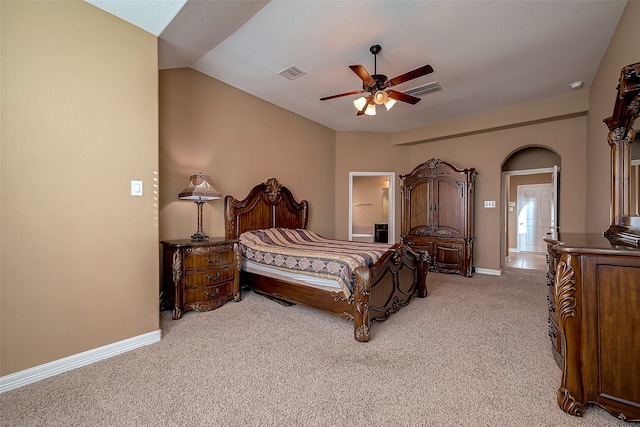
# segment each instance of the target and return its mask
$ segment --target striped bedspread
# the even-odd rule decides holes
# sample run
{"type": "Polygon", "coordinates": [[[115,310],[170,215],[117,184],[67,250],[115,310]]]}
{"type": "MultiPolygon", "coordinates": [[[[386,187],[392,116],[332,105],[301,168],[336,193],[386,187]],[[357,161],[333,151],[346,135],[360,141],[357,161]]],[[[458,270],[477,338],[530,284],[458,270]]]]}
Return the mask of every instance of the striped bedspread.
{"type": "Polygon", "coordinates": [[[297,272],[304,272],[313,276],[334,279],[338,281],[347,298],[351,296],[353,289],[354,268],[363,265],[370,267],[393,245],[388,244],[367,243],[329,239],[324,238],[311,231],[303,229],[272,228],[248,231],[241,234],[239,238],[244,258],[251,260],[257,263],[284,270],[293,270],[297,272]]]}

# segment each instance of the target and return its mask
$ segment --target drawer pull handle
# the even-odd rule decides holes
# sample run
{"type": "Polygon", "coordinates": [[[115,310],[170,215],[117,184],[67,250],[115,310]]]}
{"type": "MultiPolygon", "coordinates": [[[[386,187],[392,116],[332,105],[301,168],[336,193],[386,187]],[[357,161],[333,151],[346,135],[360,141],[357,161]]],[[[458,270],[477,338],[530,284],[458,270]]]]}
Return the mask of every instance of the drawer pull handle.
{"type": "Polygon", "coordinates": [[[204,292],[205,296],[212,297],[213,297],[219,294],[219,288],[216,288],[215,292],[211,293],[210,292],[205,290],[204,292]]]}
{"type": "Polygon", "coordinates": [[[218,273],[213,277],[208,274],[205,275],[205,277],[209,280],[213,280],[211,281],[217,280],[221,277],[221,273],[220,272],[216,272],[218,273]]]}
{"type": "Polygon", "coordinates": [[[208,257],[205,257],[205,261],[212,264],[215,264],[220,262],[220,255],[218,255],[214,258],[216,259],[212,259],[208,257]]]}

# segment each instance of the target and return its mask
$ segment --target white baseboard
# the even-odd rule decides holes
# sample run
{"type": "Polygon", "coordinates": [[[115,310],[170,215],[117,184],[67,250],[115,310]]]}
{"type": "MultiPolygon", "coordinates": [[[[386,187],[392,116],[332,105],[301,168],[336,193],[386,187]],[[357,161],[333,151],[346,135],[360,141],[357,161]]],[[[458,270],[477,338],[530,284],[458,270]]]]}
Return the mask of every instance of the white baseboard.
{"type": "Polygon", "coordinates": [[[0,377],[0,393],[24,386],[61,373],[105,359],[140,347],[159,342],[161,338],[161,329],[147,333],[80,353],[8,375],[0,377]]]}
{"type": "Polygon", "coordinates": [[[517,248],[509,248],[509,250],[507,251],[517,253],[519,252],[519,249],[517,248]]]}
{"type": "Polygon", "coordinates": [[[475,271],[475,273],[500,276],[502,275],[502,270],[487,269],[483,268],[477,268],[476,266],[475,271]]]}

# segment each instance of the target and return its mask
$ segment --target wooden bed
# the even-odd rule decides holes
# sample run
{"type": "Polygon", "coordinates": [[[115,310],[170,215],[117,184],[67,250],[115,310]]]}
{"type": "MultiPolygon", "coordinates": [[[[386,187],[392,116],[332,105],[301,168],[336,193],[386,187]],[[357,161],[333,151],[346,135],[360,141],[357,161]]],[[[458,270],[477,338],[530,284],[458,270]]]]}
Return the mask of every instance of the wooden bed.
{"type": "MultiPolygon", "coordinates": [[[[343,292],[321,289],[285,279],[271,277],[242,270],[240,280],[242,286],[250,288],[255,292],[277,300],[309,307],[354,321],[354,338],[361,342],[369,341],[371,322],[386,320],[390,315],[409,303],[413,296],[427,297],[426,278],[429,255],[425,252],[414,253],[406,245],[394,244],[372,267],[360,266],[355,269],[352,295],[348,299],[343,292]]],[[[255,186],[244,199],[237,199],[231,196],[225,197],[225,237],[237,239],[244,231],[273,228],[307,229],[309,209],[307,200],[298,202],[288,188],[280,184],[275,177],[255,186]]]]}

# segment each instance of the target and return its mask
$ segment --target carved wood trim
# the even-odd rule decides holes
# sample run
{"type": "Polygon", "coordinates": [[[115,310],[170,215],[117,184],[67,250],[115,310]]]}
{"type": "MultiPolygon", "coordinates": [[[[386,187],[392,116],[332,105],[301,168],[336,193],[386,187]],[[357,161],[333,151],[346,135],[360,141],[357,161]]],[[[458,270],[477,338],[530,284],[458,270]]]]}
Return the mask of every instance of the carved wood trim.
{"type": "Polygon", "coordinates": [[[354,272],[354,287],[355,299],[354,314],[354,338],[360,342],[366,342],[370,340],[369,298],[371,291],[371,273],[369,268],[364,266],[358,266],[354,272]]]}
{"type": "Polygon", "coordinates": [[[580,369],[581,363],[580,344],[580,326],[581,320],[577,305],[579,294],[576,284],[579,280],[578,274],[579,270],[576,264],[580,259],[570,254],[563,254],[557,265],[555,280],[554,304],[561,334],[561,353],[563,357],[563,361],[561,385],[558,390],[557,400],[561,409],[573,415],[581,415],[584,404],[582,396],[584,391],[580,369]],[[568,340],[573,343],[570,348],[567,344],[568,340]]]}
{"type": "Polygon", "coordinates": [[[280,183],[278,182],[276,178],[271,178],[264,184],[265,188],[264,191],[267,196],[269,201],[273,204],[279,198],[282,187],[280,183]]]}
{"type": "Polygon", "coordinates": [[[558,390],[558,395],[557,397],[558,403],[562,410],[571,415],[578,416],[582,416],[583,414],[584,405],[577,401],[574,395],[570,394],[572,393],[564,387],[561,386],[558,390]]]}
{"type": "Polygon", "coordinates": [[[241,296],[239,280],[242,264],[242,252],[238,243],[234,243],[233,245],[234,263],[234,267],[236,271],[235,276],[234,274],[233,291],[234,293],[233,298],[235,302],[241,301],[241,296]]]}
{"type": "Polygon", "coordinates": [[[571,263],[572,256],[568,255],[558,263],[556,272],[555,295],[556,310],[559,314],[562,328],[564,328],[568,318],[576,316],[575,307],[576,309],[576,299],[574,296],[576,289],[576,283],[575,272],[570,263],[571,263]]]}
{"type": "Polygon", "coordinates": [[[180,249],[176,249],[172,257],[172,277],[174,284],[174,308],[172,316],[173,319],[176,320],[181,318],[183,313],[180,307],[182,303],[182,294],[180,291],[180,284],[182,277],[182,255],[180,249]]]}
{"type": "Polygon", "coordinates": [[[222,244],[224,245],[210,246],[202,246],[186,247],[185,251],[187,255],[201,255],[211,253],[213,252],[228,251],[232,249],[232,244],[222,244]]]}
{"type": "Polygon", "coordinates": [[[218,298],[209,302],[199,302],[189,303],[188,306],[192,309],[196,311],[203,312],[213,310],[218,308],[225,304],[229,300],[225,297],[221,298],[218,298]]]}

